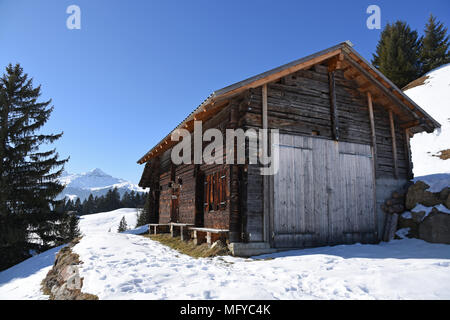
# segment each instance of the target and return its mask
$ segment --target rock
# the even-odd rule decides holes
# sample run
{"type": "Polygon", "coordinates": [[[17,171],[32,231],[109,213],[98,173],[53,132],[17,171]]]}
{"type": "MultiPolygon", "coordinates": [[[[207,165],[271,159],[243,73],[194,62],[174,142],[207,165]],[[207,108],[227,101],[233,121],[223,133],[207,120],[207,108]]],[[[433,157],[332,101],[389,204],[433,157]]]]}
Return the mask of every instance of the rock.
{"type": "Polygon", "coordinates": [[[411,237],[418,238],[419,236],[419,223],[415,221],[411,218],[405,218],[401,215],[399,216],[398,225],[398,229],[405,229],[409,228],[409,231],[408,236],[411,237]]]}
{"type": "Polygon", "coordinates": [[[418,203],[422,204],[429,207],[437,205],[441,203],[441,200],[439,199],[439,195],[428,191],[429,185],[428,185],[422,181],[419,181],[409,187],[406,197],[406,208],[409,210],[413,209],[418,203]]]}
{"type": "Polygon", "coordinates": [[[432,211],[424,220],[419,226],[419,237],[427,242],[438,243],[450,244],[450,215],[440,212],[434,208],[432,211]]]}
{"type": "Polygon", "coordinates": [[[446,200],[449,199],[450,195],[450,187],[446,187],[448,188],[444,188],[439,194],[439,198],[443,201],[444,204],[446,200]]]}
{"type": "Polygon", "coordinates": [[[425,211],[415,212],[411,211],[412,219],[415,223],[420,223],[423,219],[426,214],[426,212],[425,211]]]}
{"type": "Polygon", "coordinates": [[[79,274],[78,269],[78,267],[74,265],[68,265],[63,268],[60,274],[60,276],[64,282],[68,281],[68,279],[74,276],[79,274]]]}
{"type": "Polygon", "coordinates": [[[62,248],[56,255],[55,262],[52,268],[42,282],[42,289],[45,295],[49,295],[51,300],[95,300],[99,298],[91,294],[80,292],[83,285],[83,278],[80,278],[78,266],[81,262],[78,255],[70,249],[80,240],[76,239],[67,246],[62,248]]]}

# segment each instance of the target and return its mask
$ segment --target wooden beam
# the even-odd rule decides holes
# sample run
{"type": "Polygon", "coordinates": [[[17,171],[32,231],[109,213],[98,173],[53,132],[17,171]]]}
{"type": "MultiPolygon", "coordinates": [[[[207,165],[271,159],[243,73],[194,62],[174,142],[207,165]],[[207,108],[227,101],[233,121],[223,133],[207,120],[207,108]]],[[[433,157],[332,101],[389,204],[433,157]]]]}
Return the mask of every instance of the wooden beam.
{"type": "Polygon", "coordinates": [[[401,123],[400,126],[402,129],[407,129],[420,125],[420,121],[418,120],[413,120],[415,121],[404,122],[406,123],[401,123]]]}
{"type": "Polygon", "coordinates": [[[330,107],[331,109],[331,123],[332,129],[333,137],[337,142],[339,139],[339,128],[337,110],[336,94],[335,85],[335,75],[334,71],[328,72],[329,86],[330,107]]]}
{"type": "Polygon", "coordinates": [[[413,167],[411,155],[411,151],[410,140],[411,136],[410,131],[409,129],[405,129],[405,153],[407,158],[408,172],[408,179],[413,179],[413,167]]]}
{"type": "Polygon", "coordinates": [[[411,111],[414,111],[407,106],[394,94],[382,84],[380,82],[372,73],[367,70],[357,62],[353,60],[352,56],[347,55],[347,60],[345,60],[359,71],[369,80],[373,82],[375,86],[379,89],[388,97],[395,103],[402,107],[405,111],[407,110],[415,119],[419,119],[419,116],[413,112],[411,111]]]}
{"type": "MultiPolygon", "coordinates": [[[[269,176],[263,174],[263,238],[265,242],[270,242],[269,233],[269,208],[270,204],[269,199],[270,199],[269,188],[269,176]]],[[[267,115],[268,107],[268,91],[267,84],[262,85],[262,124],[263,134],[262,149],[263,155],[267,155],[268,141],[268,137],[267,133],[268,125],[268,113],[267,115]]]]}
{"type": "Polygon", "coordinates": [[[389,110],[389,114],[390,126],[392,142],[393,155],[394,167],[394,175],[395,179],[398,179],[398,171],[397,152],[396,139],[394,121],[393,114],[392,110],[389,110]]]}
{"type": "Polygon", "coordinates": [[[374,120],[373,107],[372,100],[372,96],[370,92],[367,92],[367,96],[368,104],[369,114],[371,129],[372,144],[373,148],[373,153],[374,167],[375,177],[377,174],[377,151],[376,136],[374,120]]]}
{"type": "Polygon", "coordinates": [[[230,97],[236,94],[251,88],[257,88],[263,85],[277,80],[287,75],[298,71],[304,69],[306,69],[316,64],[327,60],[342,53],[341,48],[328,52],[295,65],[289,67],[280,71],[261,78],[253,81],[247,84],[241,86],[237,88],[220,95],[220,98],[223,99],[230,97]]]}
{"type": "Polygon", "coordinates": [[[328,72],[331,72],[337,70],[342,69],[342,64],[343,56],[344,55],[340,54],[328,60],[328,72]]]}
{"type": "MultiPolygon", "coordinates": [[[[229,184],[230,188],[230,209],[229,232],[229,238],[230,242],[241,242],[242,229],[241,220],[240,210],[239,183],[239,166],[241,166],[237,164],[237,146],[238,145],[234,144],[234,155],[233,164],[229,165],[230,175],[230,180],[229,184]]],[[[239,117],[239,106],[237,102],[232,102],[230,108],[230,120],[228,126],[229,129],[235,129],[238,127],[239,117]]]]}
{"type": "Polygon", "coordinates": [[[268,91],[267,84],[264,84],[262,87],[262,128],[267,130],[268,126],[267,112],[268,108],[268,91]]]}

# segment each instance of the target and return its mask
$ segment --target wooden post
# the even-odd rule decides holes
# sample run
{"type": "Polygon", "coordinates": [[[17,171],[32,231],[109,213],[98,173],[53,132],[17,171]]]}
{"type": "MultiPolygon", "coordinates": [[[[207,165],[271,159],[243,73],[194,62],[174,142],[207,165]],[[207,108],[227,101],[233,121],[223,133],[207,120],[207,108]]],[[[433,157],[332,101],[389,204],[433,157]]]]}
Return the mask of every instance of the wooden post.
{"type": "Polygon", "coordinates": [[[332,131],[334,139],[337,141],[339,140],[339,134],[337,110],[336,96],[335,87],[335,73],[334,71],[330,71],[329,73],[328,71],[329,85],[330,106],[331,110],[331,117],[332,131]]]}
{"type": "Polygon", "coordinates": [[[413,174],[413,166],[411,156],[411,155],[410,137],[411,137],[410,131],[409,129],[405,129],[405,153],[407,158],[408,170],[408,179],[413,179],[414,175],[413,174]]]}
{"type": "Polygon", "coordinates": [[[394,175],[395,179],[398,179],[398,171],[397,152],[396,139],[394,123],[393,114],[392,110],[389,110],[389,114],[390,126],[392,142],[393,155],[394,169],[394,175]]]}
{"type": "MultiPolygon", "coordinates": [[[[242,232],[240,215],[239,180],[239,166],[237,163],[237,147],[234,143],[234,164],[230,164],[230,211],[229,234],[229,238],[230,242],[240,242],[242,232]]],[[[229,128],[234,129],[238,126],[239,114],[239,107],[238,103],[234,101],[231,106],[230,111],[230,121],[229,128]]]]}
{"type": "Polygon", "coordinates": [[[377,153],[376,136],[374,120],[372,97],[370,92],[367,92],[367,97],[368,103],[369,115],[371,128],[371,132],[373,151],[373,155],[374,165],[375,177],[377,174],[377,153]]]}
{"type": "MultiPolygon", "coordinates": [[[[265,175],[263,177],[263,238],[265,242],[269,242],[269,180],[269,176],[265,175]]],[[[267,133],[268,125],[268,91],[267,84],[262,85],[262,126],[263,132],[262,151],[264,155],[267,154],[268,149],[268,137],[267,133]]]]}

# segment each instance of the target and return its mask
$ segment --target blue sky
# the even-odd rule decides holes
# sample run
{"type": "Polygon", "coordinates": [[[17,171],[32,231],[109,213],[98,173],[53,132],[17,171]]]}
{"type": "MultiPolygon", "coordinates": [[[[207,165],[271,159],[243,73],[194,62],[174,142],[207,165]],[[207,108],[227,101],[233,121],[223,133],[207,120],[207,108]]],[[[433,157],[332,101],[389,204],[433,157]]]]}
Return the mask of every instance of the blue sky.
{"type": "Polygon", "coordinates": [[[137,160],[181,121],[213,91],[272,68],[350,39],[355,45],[355,49],[367,59],[371,58],[382,30],[369,30],[366,26],[366,8],[372,4],[380,5],[382,25],[398,19],[406,21],[421,33],[431,11],[450,28],[450,0],[406,1],[282,1],[233,1],[194,0],[188,1],[170,1],[34,0],[0,0],[0,67],[3,72],[6,64],[19,62],[37,84],[42,84],[43,99],[52,98],[55,110],[44,130],[51,132],[64,131],[64,136],[55,146],[62,157],[71,156],[66,168],[70,172],[80,173],[98,167],[114,176],[138,182],[143,167],[136,164],[137,160]],[[81,8],[81,30],[66,29],[66,8],[74,3],[81,8]]]}

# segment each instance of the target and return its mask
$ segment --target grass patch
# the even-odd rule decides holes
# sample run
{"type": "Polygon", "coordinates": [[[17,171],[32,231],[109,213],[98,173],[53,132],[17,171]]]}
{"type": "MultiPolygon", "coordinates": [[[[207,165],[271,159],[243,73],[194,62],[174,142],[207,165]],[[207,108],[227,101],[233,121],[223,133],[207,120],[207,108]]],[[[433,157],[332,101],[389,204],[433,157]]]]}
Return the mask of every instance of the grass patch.
{"type": "Polygon", "coordinates": [[[217,245],[213,248],[209,248],[206,243],[199,245],[195,245],[192,240],[188,241],[182,241],[179,236],[174,238],[169,234],[144,234],[143,236],[159,242],[164,245],[176,250],[181,253],[188,255],[194,258],[205,258],[219,256],[229,255],[230,253],[225,244],[217,245]]]}
{"type": "Polygon", "coordinates": [[[438,157],[442,160],[446,160],[450,159],[450,149],[445,149],[447,150],[443,150],[439,152],[440,154],[434,155],[432,156],[438,157]]]}
{"type": "Polygon", "coordinates": [[[419,78],[409,83],[409,84],[402,88],[402,91],[405,91],[413,88],[424,84],[427,79],[429,79],[429,76],[423,76],[419,78]]]}

